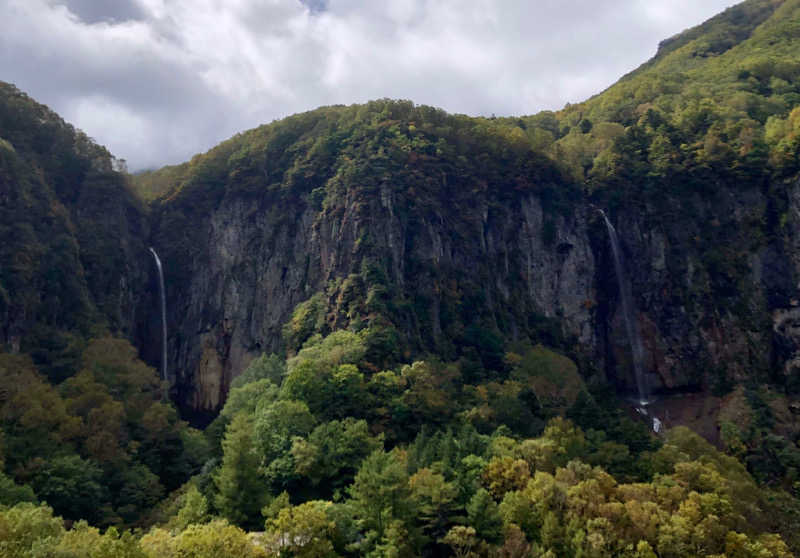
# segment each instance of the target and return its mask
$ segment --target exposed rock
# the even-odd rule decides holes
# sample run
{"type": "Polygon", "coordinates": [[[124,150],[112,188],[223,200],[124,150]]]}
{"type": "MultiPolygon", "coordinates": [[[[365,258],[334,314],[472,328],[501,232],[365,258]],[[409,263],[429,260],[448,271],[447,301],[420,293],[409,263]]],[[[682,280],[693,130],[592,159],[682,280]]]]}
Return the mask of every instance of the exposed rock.
{"type": "MultiPolygon", "coordinates": [[[[206,218],[192,224],[208,242],[194,252],[188,268],[170,277],[170,260],[180,260],[167,239],[163,244],[170,302],[170,358],[187,401],[195,409],[209,411],[217,409],[230,382],[257,354],[281,348],[281,328],[297,304],[361,272],[365,260],[383,261],[389,283],[413,307],[393,315],[412,352],[434,350],[446,356],[453,325],[454,296],[471,298],[474,307],[467,310],[511,339],[537,334],[532,322],[540,318],[556,324],[565,350],[612,378],[623,389],[633,390],[629,346],[619,312],[618,296],[607,236],[589,201],[576,201],[569,212],[547,211],[537,193],[521,193],[499,201],[486,193],[459,195],[441,191],[424,206],[415,202],[403,188],[386,182],[374,191],[353,190],[319,211],[300,200],[287,201],[268,196],[225,198],[206,218]]],[[[621,206],[612,213],[625,251],[651,385],[658,391],[693,391],[768,373],[776,359],[787,378],[797,376],[800,365],[800,309],[790,301],[800,298],[795,285],[800,267],[797,246],[800,229],[800,189],[792,187],[792,216],[769,238],[754,238],[752,223],[761,221],[767,206],[765,196],[756,189],[733,192],[722,184],[716,194],[685,204],[673,199],[658,207],[621,206]]],[[[340,288],[330,292],[328,325],[341,328],[351,323],[343,308],[348,295],[340,288]]]]}

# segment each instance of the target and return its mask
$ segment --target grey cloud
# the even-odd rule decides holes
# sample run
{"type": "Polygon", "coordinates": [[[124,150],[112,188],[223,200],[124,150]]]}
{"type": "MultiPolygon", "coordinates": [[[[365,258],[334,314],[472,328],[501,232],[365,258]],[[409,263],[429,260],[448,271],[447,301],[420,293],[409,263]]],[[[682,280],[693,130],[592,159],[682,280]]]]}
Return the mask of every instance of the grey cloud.
{"type": "Polygon", "coordinates": [[[144,18],[145,13],[135,0],[115,0],[111,1],[103,0],[63,0],[56,3],[65,5],[69,11],[77,16],[83,21],[90,24],[102,22],[122,22],[132,20],[140,20],[144,18]]]}
{"type": "Polygon", "coordinates": [[[298,0],[303,4],[309,8],[312,13],[318,13],[323,11],[327,8],[327,4],[326,0],[298,0]]]}

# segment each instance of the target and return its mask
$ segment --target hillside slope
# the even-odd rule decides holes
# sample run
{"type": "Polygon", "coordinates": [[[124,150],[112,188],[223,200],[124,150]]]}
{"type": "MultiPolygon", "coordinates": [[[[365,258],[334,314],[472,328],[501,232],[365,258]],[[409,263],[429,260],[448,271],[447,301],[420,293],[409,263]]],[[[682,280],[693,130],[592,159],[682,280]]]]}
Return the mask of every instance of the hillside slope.
{"type": "Polygon", "coordinates": [[[105,331],[134,336],[137,309],[148,282],[146,245],[147,225],[145,208],[130,188],[124,175],[114,170],[115,161],[109,153],[44,106],[37,103],[11,85],[0,82],[0,345],[12,352],[29,352],[53,380],[59,380],[74,372],[81,349],[86,340],[105,331]]]}

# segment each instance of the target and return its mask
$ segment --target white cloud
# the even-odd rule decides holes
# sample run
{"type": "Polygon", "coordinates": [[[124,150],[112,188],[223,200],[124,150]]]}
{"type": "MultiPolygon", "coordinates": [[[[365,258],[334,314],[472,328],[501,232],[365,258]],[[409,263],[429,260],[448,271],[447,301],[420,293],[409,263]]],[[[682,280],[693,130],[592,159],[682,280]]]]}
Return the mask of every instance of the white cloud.
{"type": "Polygon", "coordinates": [[[378,97],[404,98],[467,114],[528,114],[582,100],[604,88],[654,54],[658,42],[723,10],[730,0],[605,0],[539,0],[388,0],[384,2],[267,0],[127,0],[116,4],[98,0],[0,0],[0,79],[14,83],[101,142],[135,169],[179,162],[241,130],[320,105],[359,102],[378,97]]]}

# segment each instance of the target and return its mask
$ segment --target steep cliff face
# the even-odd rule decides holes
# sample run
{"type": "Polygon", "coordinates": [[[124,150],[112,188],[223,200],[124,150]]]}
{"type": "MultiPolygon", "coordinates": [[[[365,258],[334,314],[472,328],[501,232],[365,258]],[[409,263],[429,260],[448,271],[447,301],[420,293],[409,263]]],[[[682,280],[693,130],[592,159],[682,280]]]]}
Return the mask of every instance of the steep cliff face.
{"type": "MultiPolygon", "coordinates": [[[[722,183],[714,184],[709,193],[640,206],[618,208],[616,219],[628,253],[629,268],[652,386],[662,390],[698,390],[723,392],[736,383],[774,382],[795,389],[799,378],[795,364],[798,342],[795,320],[798,297],[798,260],[796,245],[800,224],[797,220],[797,183],[793,181],[754,188],[722,183]]],[[[611,277],[607,271],[598,280],[598,291],[603,293],[600,314],[607,317],[597,325],[606,332],[608,362],[625,363],[625,339],[611,277]]]]}
{"type": "MultiPolygon", "coordinates": [[[[732,384],[753,381],[797,386],[798,316],[798,182],[760,176],[743,185],[711,172],[687,191],[679,178],[663,182],[659,191],[619,198],[611,189],[582,193],[547,162],[528,152],[515,152],[513,141],[502,137],[482,155],[459,143],[457,134],[418,130],[424,108],[388,102],[372,108],[380,115],[361,139],[353,136],[325,154],[324,166],[311,145],[319,141],[321,116],[306,115],[291,124],[295,153],[274,171],[281,181],[270,183],[264,155],[282,136],[263,129],[235,140],[193,164],[203,169],[203,181],[189,168],[180,189],[157,206],[153,241],[166,263],[170,331],[169,354],[179,398],[190,409],[210,412],[220,407],[231,380],[259,353],[297,348],[308,335],[343,327],[378,330],[376,367],[432,351],[445,359],[477,361],[487,369],[502,370],[502,343],[525,338],[560,348],[581,363],[584,374],[603,374],[629,393],[636,391],[608,236],[598,210],[605,207],[616,225],[626,257],[650,386],[657,391],[726,391],[732,384]],[[251,151],[239,160],[258,167],[230,167],[232,159],[245,148],[251,151]],[[301,184],[290,178],[296,168],[304,168],[301,184]],[[407,142],[416,142],[416,149],[403,149],[407,142]]],[[[352,109],[338,109],[325,122],[341,122],[352,109]]]]}
{"type": "Polygon", "coordinates": [[[584,375],[603,374],[625,391],[634,392],[630,351],[608,237],[597,209],[609,214],[620,236],[644,348],[647,379],[654,390],[726,393],[734,384],[771,382],[793,392],[798,389],[799,256],[800,84],[796,25],[800,12],[798,0],[749,0],[664,43],[654,58],[601,94],[560,111],[507,119],[467,118],[404,102],[378,101],[354,107],[326,107],[241,134],[183,165],[148,174],[144,190],[155,197],[153,242],[165,258],[170,312],[170,359],[181,402],[196,410],[218,409],[231,379],[258,353],[281,349],[296,350],[309,335],[343,327],[366,332],[376,370],[429,351],[449,360],[461,360],[467,377],[503,370],[503,344],[525,338],[560,349],[580,363],[584,375]]]}
{"type": "Polygon", "coordinates": [[[313,298],[312,325],[303,324],[293,337],[298,344],[315,331],[380,326],[391,339],[397,359],[432,350],[446,358],[459,358],[467,345],[481,345],[468,337],[499,334],[510,339],[531,336],[538,329],[548,329],[561,343],[573,337],[589,347],[593,344],[590,297],[595,266],[586,236],[586,212],[568,210],[565,202],[577,192],[562,180],[550,164],[526,150],[511,154],[505,141],[490,149],[477,137],[474,147],[458,144],[476,124],[469,118],[457,123],[439,110],[428,116],[451,129],[437,134],[409,132],[408,118],[423,110],[408,103],[380,102],[363,115],[361,107],[329,109],[290,119],[283,130],[255,130],[195,163],[212,172],[209,189],[190,171],[180,190],[155,208],[154,243],[164,256],[171,324],[170,361],[181,376],[177,380],[181,399],[195,409],[210,410],[219,407],[229,382],[255,355],[284,347],[282,330],[298,304],[313,298]],[[267,157],[274,143],[284,144],[290,134],[295,155],[277,164],[267,157]],[[236,169],[230,169],[231,154],[249,150],[236,169]],[[328,140],[343,128],[336,146],[328,140]],[[198,213],[198,196],[208,204],[198,213]],[[408,142],[417,141],[417,150],[406,149],[408,142]],[[270,185],[270,171],[281,181],[270,185]],[[303,168],[300,182],[292,178],[303,168]]]}
{"type": "MultiPolygon", "coordinates": [[[[485,197],[471,197],[472,210],[464,211],[452,198],[432,212],[397,214],[409,201],[386,184],[368,200],[346,200],[342,206],[319,212],[300,204],[291,211],[249,200],[233,200],[222,205],[205,224],[208,242],[191,272],[187,286],[171,285],[171,321],[175,324],[170,353],[187,401],[194,409],[213,410],[222,402],[227,384],[255,355],[282,347],[281,328],[291,317],[293,308],[316,293],[324,293],[324,324],[330,328],[354,324],[347,311],[347,298],[369,297],[369,286],[360,285],[362,267],[372,253],[385,255],[388,285],[401,292],[406,304],[390,313],[411,352],[432,351],[459,357],[451,342],[476,322],[508,339],[530,337],[561,346],[615,380],[624,389],[633,391],[629,343],[622,321],[617,284],[605,231],[589,201],[576,204],[570,213],[549,218],[536,194],[521,195],[501,205],[489,204],[485,197]],[[361,246],[369,234],[370,248],[361,246]]],[[[738,381],[797,382],[798,336],[797,280],[798,187],[790,189],[792,207],[774,237],[757,238],[751,224],[765,219],[767,199],[758,192],[721,192],[712,199],[674,205],[674,212],[654,211],[660,218],[623,207],[614,215],[625,249],[650,382],[657,390],[716,390],[738,381]]],[[[366,310],[364,320],[376,317],[366,310]]]]}
{"type": "Polygon", "coordinates": [[[296,305],[322,292],[325,316],[321,330],[377,321],[379,314],[387,316],[403,337],[402,346],[413,354],[430,351],[459,356],[451,341],[464,335],[462,329],[477,324],[512,338],[527,336],[546,320],[560,323],[558,334],[575,339],[586,350],[595,345],[592,309],[595,263],[587,233],[585,210],[555,218],[547,242],[541,234],[546,215],[537,195],[523,195],[502,205],[490,205],[484,194],[470,198],[470,212],[453,206],[459,201],[442,199],[434,211],[408,211],[408,199],[389,184],[384,184],[372,195],[346,197],[342,204],[319,212],[302,204],[289,210],[252,200],[234,200],[224,203],[202,227],[208,232],[206,251],[195,261],[186,286],[171,285],[171,316],[176,329],[170,351],[176,369],[189,373],[178,382],[192,388],[188,399],[193,407],[210,411],[218,406],[231,379],[262,351],[277,351],[283,346],[281,331],[296,305]],[[363,268],[379,260],[386,278],[372,285],[363,268]],[[384,296],[392,309],[360,308],[365,299],[367,306],[384,296]],[[395,294],[378,293],[382,287],[395,294]]]}

